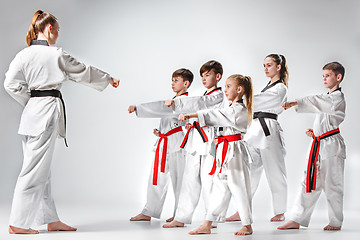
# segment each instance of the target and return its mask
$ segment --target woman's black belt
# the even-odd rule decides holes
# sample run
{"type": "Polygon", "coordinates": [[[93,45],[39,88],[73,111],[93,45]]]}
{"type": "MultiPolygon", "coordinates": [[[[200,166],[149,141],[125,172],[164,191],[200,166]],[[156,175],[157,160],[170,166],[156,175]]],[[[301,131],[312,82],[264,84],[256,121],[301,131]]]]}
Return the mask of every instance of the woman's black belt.
{"type": "MultiPolygon", "coordinates": [[[[31,97],[56,97],[60,99],[62,103],[64,116],[64,123],[65,133],[66,131],[66,117],[65,104],[60,91],[55,89],[51,89],[53,90],[31,90],[31,97]]],[[[67,141],[65,136],[65,138],[64,139],[66,147],[68,147],[67,141]]]]}
{"type": "Polygon", "coordinates": [[[278,115],[276,114],[264,112],[255,112],[253,116],[253,120],[254,119],[258,118],[264,132],[265,136],[269,136],[270,134],[270,132],[266,123],[264,119],[267,118],[268,118],[272,119],[277,120],[278,115]]]}

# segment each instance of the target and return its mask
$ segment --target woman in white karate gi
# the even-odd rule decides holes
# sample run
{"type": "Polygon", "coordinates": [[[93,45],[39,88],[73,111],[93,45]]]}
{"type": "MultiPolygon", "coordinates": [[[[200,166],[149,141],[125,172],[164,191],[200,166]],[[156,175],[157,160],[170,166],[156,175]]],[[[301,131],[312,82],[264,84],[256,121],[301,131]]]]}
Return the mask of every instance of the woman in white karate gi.
{"type": "Polygon", "coordinates": [[[251,226],[252,222],[251,190],[250,179],[248,164],[251,158],[243,141],[242,137],[246,132],[248,125],[252,118],[252,106],[253,94],[251,78],[237,74],[231,76],[226,80],[225,89],[225,94],[230,103],[229,107],[218,109],[212,109],[202,110],[195,113],[187,114],[178,116],[180,120],[186,120],[190,118],[198,118],[201,126],[212,126],[218,128],[217,149],[213,167],[209,174],[215,174],[212,191],[209,199],[210,203],[206,218],[203,225],[188,234],[210,234],[213,221],[220,222],[225,220],[225,214],[232,196],[241,215],[243,227],[234,235],[250,235],[253,231],[251,226]],[[246,104],[246,108],[243,102],[243,96],[245,96],[246,104]]]}
{"type": "MultiPolygon", "coordinates": [[[[283,137],[283,131],[277,119],[279,114],[283,112],[282,104],[287,100],[288,72],[285,56],[277,54],[269,54],[264,61],[264,70],[266,75],[270,80],[265,88],[258,94],[254,95],[254,102],[253,106],[254,114],[253,121],[244,139],[248,144],[253,161],[250,167],[252,191],[254,195],[258,187],[263,170],[265,171],[268,183],[272,194],[273,210],[275,216],[271,218],[271,221],[284,221],[285,217],[284,214],[287,208],[287,186],[285,160],[285,147],[283,137]]],[[[227,219],[227,221],[236,221],[241,219],[237,212],[227,219]]]]}
{"type": "Polygon", "coordinates": [[[58,135],[65,139],[66,127],[65,109],[60,90],[63,82],[67,79],[86,85],[100,91],[106,88],[109,83],[116,88],[120,82],[108,74],[98,69],[79,62],[60,48],[49,46],[55,44],[58,36],[59,26],[56,18],[51,14],[38,10],[33,16],[26,39],[28,47],[19,52],[11,63],[7,72],[4,87],[9,94],[24,107],[18,132],[22,137],[24,158],[22,168],[15,188],[9,226],[9,234],[36,234],[40,232],[29,227],[35,225],[47,224],[48,231],[74,231],[77,229],[60,222],[51,194],[50,181],[50,169],[55,142],[58,135]]]}

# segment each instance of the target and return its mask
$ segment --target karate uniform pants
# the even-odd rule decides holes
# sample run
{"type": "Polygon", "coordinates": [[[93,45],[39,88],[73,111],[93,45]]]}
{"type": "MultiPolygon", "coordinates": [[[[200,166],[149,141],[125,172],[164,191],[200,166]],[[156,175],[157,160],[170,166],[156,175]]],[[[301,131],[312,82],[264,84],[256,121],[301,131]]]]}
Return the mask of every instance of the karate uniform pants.
{"type": "Polygon", "coordinates": [[[147,202],[142,212],[144,215],[156,218],[160,218],[163,208],[168,188],[169,181],[170,181],[169,177],[171,178],[174,194],[175,202],[173,215],[174,217],[178,204],[179,198],[183,176],[184,169],[185,165],[185,155],[183,150],[178,151],[167,155],[167,161],[165,169],[165,173],[160,173],[160,164],[159,164],[157,185],[153,185],[153,166],[152,164],[151,172],[148,183],[147,194],[147,202]]]}
{"type": "Polygon", "coordinates": [[[250,170],[252,193],[254,197],[254,195],[259,185],[259,184],[263,170],[264,170],[272,195],[273,211],[275,215],[281,214],[286,212],[287,208],[287,182],[286,178],[285,155],[285,151],[282,146],[280,142],[273,141],[270,145],[263,149],[249,147],[249,151],[253,160],[250,166],[250,170]]]}
{"type": "Polygon", "coordinates": [[[244,225],[249,225],[253,223],[252,216],[252,198],[250,178],[249,172],[249,168],[246,162],[240,159],[233,158],[226,166],[226,168],[223,168],[221,173],[216,172],[213,183],[213,189],[210,197],[210,201],[209,210],[205,220],[212,221],[224,222],[226,213],[230,202],[231,197],[233,197],[238,211],[241,217],[242,223],[244,225]]]}
{"type": "MultiPolygon", "coordinates": [[[[337,156],[331,157],[324,160],[320,160],[320,155],[317,162],[317,168],[316,189],[310,193],[306,193],[306,180],[303,181],[301,185],[301,189],[295,202],[290,219],[306,227],[309,225],[310,219],[317,201],[322,191],[325,193],[327,201],[328,209],[329,225],[335,227],[342,226],[343,218],[343,200],[344,178],[344,159],[337,156]]],[[[305,172],[305,179],[306,179],[306,170],[305,172]]]]}
{"type": "Polygon", "coordinates": [[[213,162],[213,156],[209,155],[196,155],[186,154],[186,162],[185,166],[183,180],[180,195],[178,207],[175,216],[174,220],[187,224],[191,224],[194,211],[199,202],[201,191],[205,205],[205,210],[207,213],[209,204],[210,194],[212,190],[213,182],[213,176],[209,174],[212,168],[213,162]]]}
{"type": "Polygon", "coordinates": [[[40,225],[55,222],[59,220],[53,199],[51,195],[50,169],[56,139],[58,135],[58,114],[54,114],[53,118],[49,120],[47,129],[43,133],[38,136],[22,136],[23,148],[23,152],[24,156],[22,169],[18,178],[14,192],[13,200],[9,224],[12,226],[27,229],[34,225],[40,225]]]}

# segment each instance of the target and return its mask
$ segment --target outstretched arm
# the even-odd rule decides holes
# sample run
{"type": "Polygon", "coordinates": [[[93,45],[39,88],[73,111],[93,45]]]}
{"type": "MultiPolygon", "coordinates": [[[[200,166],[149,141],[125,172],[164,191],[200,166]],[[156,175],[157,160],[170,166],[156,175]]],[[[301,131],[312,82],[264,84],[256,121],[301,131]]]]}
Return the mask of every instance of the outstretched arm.
{"type": "Polygon", "coordinates": [[[285,109],[283,110],[286,110],[292,107],[297,105],[297,103],[298,105],[297,100],[293,100],[295,101],[285,102],[282,107],[285,109]]]}
{"type": "Polygon", "coordinates": [[[179,121],[183,122],[190,119],[191,118],[198,118],[198,114],[196,113],[193,113],[189,114],[180,114],[178,118],[179,121]]]}

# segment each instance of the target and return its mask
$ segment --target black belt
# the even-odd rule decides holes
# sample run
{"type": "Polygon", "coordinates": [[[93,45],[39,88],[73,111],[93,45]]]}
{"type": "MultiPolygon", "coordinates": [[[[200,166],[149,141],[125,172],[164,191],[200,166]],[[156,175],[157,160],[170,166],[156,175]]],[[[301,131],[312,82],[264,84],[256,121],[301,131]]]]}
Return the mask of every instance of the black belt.
{"type": "Polygon", "coordinates": [[[277,120],[278,115],[276,114],[264,112],[255,112],[253,116],[253,120],[254,119],[258,118],[264,132],[265,136],[269,136],[270,134],[270,132],[266,123],[264,119],[267,118],[268,118],[272,119],[277,120]]]}
{"type": "MultiPolygon", "coordinates": [[[[31,97],[47,97],[51,96],[52,97],[56,97],[60,99],[62,103],[64,115],[64,121],[65,133],[66,131],[66,117],[65,104],[63,99],[62,96],[61,92],[58,90],[53,89],[51,90],[31,90],[31,97]]],[[[68,147],[67,141],[65,136],[65,138],[64,139],[66,147],[68,147]]]]}

